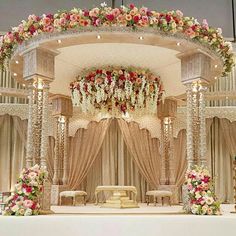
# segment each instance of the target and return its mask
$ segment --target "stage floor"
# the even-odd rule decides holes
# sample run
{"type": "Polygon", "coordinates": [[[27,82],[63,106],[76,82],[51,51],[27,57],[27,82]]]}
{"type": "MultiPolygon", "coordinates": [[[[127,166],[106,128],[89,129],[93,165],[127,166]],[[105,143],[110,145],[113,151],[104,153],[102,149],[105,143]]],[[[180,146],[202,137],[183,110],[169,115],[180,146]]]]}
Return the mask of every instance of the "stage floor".
{"type": "Polygon", "coordinates": [[[114,209],[100,208],[92,205],[72,207],[51,207],[57,214],[26,217],[8,217],[0,216],[0,236],[68,236],[72,235],[81,236],[144,236],[195,236],[236,236],[236,214],[230,214],[230,211],[233,210],[233,205],[222,205],[223,215],[219,216],[199,216],[183,214],[180,206],[164,207],[145,206],[141,203],[141,207],[136,209],[114,209]]]}
{"type": "Polygon", "coordinates": [[[135,215],[144,214],[184,214],[184,212],[182,206],[176,206],[178,205],[172,206],[163,206],[159,205],[155,206],[151,203],[148,207],[147,204],[140,204],[139,202],[139,208],[118,209],[114,208],[105,208],[101,206],[102,205],[97,206],[93,204],[87,204],[86,206],[82,205],[76,206],[52,206],[51,209],[55,214],[122,214],[131,214],[129,215],[137,214],[135,215]]]}

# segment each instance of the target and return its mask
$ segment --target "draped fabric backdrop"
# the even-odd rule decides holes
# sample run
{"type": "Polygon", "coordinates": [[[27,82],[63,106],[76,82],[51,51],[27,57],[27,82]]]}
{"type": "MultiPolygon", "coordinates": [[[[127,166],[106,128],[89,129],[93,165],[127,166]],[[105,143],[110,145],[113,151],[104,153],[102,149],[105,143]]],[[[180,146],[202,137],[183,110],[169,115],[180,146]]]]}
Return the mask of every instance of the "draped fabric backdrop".
{"type": "Polygon", "coordinates": [[[94,162],[101,148],[105,135],[110,124],[111,120],[107,119],[97,122],[91,122],[86,130],[80,129],[77,131],[70,147],[71,150],[69,156],[69,175],[68,184],[71,189],[78,189],[78,187],[87,175],[89,170],[94,162]]]}
{"type": "MultiPolygon", "coordinates": [[[[159,148],[159,140],[151,137],[149,132],[144,129],[140,129],[138,123],[134,122],[128,123],[121,119],[111,119],[98,122],[90,122],[87,129],[79,129],[74,137],[69,137],[69,189],[85,189],[88,193],[89,201],[94,201],[94,191],[97,185],[133,185],[137,187],[139,200],[144,201],[145,192],[150,189],[158,188],[159,184],[161,167],[159,148]]],[[[226,119],[213,118],[215,119],[207,119],[207,158],[209,167],[216,184],[216,192],[220,200],[224,202],[233,202],[233,160],[236,154],[236,122],[231,122],[226,119]]],[[[14,116],[5,115],[0,117],[0,191],[10,191],[17,179],[20,171],[25,166],[25,158],[27,127],[27,121],[14,116]]],[[[186,158],[186,131],[182,129],[174,140],[174,157],[176,166],[175,173],[176,184],[181,190],[181,186],[184,181],[184,176],[187,165],[186,158]]],[[[47,162],[49,174],[49,180],[52,181],[53,173],[53,160],[55,153],[55,142],[54,137],[49,137],[48,153],[47,162]]]]}
{"type": "Polygon", "coordinates": [[[27,125],[27,121],[14,116],[10,116],[7,114],[0,117],[0,191],[10,191],[14,185],[16,181],[19,176],[21,170],[25,164],[26,145],[27,125]]]}
{"type": "MultiPolygon", "coordinates": [[[[133,185],[137,187],[138,193],[138,201],[145,201],[145,192],[151,188],[145,179],[140,173],[136,164],[131,155],[125,142],[117,121],[116,119],[113,119],[108,130],[106,134],[100,151],[96,159],[87,176],[81,185],[80,188],[85,190],[88,194],[88,201],[94,201],[94,191],[97,185],[133,185]]],[[[140,130],[136,122],[134,127],[140,130]]],[[[99,198],[104,199],[103,194],[99,198]]],[[[110,194],[109,193],[105,193],[106,197],[110,194]]],[[[141,137],[137,137],[138,140],[141,137]]]]}

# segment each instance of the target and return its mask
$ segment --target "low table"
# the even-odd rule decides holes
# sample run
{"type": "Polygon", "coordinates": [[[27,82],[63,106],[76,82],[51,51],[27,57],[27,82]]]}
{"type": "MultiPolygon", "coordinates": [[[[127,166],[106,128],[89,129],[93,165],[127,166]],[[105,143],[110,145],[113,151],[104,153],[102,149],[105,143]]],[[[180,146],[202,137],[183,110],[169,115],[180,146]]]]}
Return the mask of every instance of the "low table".
{"type": "Polygon", "coordinates": [[[97,186],[95,190],[95,198],[96,200],[95,205],[98,205],[98,193],[102,192],[103,191],[111,191],[113,195],[102,205],[102,207],[115,208],[137,208],[139,207],[137,203],[137,190],[135,186],[115,186],[111,185],[109,186],[97,186]],[[132,192],[133,194],[133,199],[130,199],[128,195],[127,196],[127,192],[132,192]]]}

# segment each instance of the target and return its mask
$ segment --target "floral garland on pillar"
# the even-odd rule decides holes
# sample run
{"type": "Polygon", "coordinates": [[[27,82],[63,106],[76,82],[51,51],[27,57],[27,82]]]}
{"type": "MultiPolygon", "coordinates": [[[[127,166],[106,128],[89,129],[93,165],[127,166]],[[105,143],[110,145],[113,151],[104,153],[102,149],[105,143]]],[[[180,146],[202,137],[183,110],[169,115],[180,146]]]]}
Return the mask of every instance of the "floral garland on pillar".
{"type": "Polygon", "coordinates": [[[159,32],[172,36],[175,35],[184,37],[210,48],[220,56],[224,63],[224,73],[230,72],[234,63],[231,43],[225,41],[220,28],[217,29],[209,26],[206,20],[200,23],[192,17],[185,17],[180,10],[167,11],[159,12],[151,10],[145,7],[138,8],[133,4],[116,8],[107,7],[106,4],[101,4],[101,7],[96,7],[90,10],[75,8],[69,11],[59,11],[54,14],[43,14],[42,16],[30,15],[27,20],[23,20],[19,26],[15,27],[5,35],[0,38],[0,66],[3,66],[6,61],[11,58],[17,46],[43,33],[53,33],[79,29],[89,27],[94,27],[94,29],[101,27],[109,27],[116,26],[133,29],[144,28],[152,28],[159,32]]]}
{"type": "Polygon", "coordinates": [[[92,69],[83,74],[78,76],[76,80],[70,84],[72,95],[73,105],[81,107],[83,112],[94,114],[98,111],[110,112],[113,115],[125,114],[126,112],[155,113],[158,102],[160,101],[163,93],[163,87],[159,76],[155,76],[148,70],[135,68],[115,67],[110,67],[100,69],[92,69]]]}
{"type": "Polygon", "coordinates": [[[48,173],[45,168],[41,167],[41,168],[37,165],[28,169],[23,169],[17,182],[15,186],[14,193],[6,201],[6,207],[4,211],[3,210],[3,215],[8,216],[10,215],[23,216],[38,215],[40,208],[39,199],[41,195],[44,181],[47,177],[48,173]]]}
{"type": "Polygon", "coordinates": [[[215,192],[214,192],[212,180],[209,172],[207,168],[203,166],[198,166],[196,165],[187,171],[186,176],[186,180],[185,184],[187,188],[188,200],[188,205],[186,210],[189,210],[192,214],[201,215],[219,215],[221,214],[220,209],[220,202],[216,200],[215,192]]]}

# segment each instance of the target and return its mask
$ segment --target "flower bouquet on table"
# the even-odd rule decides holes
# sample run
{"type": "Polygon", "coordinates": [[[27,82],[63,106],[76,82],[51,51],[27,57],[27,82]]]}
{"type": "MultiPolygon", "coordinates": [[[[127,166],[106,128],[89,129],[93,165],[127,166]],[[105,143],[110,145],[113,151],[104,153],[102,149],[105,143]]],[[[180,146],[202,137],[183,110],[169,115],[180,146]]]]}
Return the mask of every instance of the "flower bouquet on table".
{"type": "Polygon", "coordinates": [[[3,213],[3,215],[7,216],[12,215],[21,216],[38,215],[39,213],[40,206],[39,202],[39,198],[42,192],[44,180],[47,178],[47,172],[45,168],[37,165],[28,169],[23,169],[18,180],[13,193],[6,201],[6,207],[3,213]]]}
{"type": "Polygon", "coordinates": [[[216,200],[216,198],[213,186],[212,179],[209,172],[207,168],[203,166],[198,166],[196,165],[187,171],[186,176],[186,180],[185,184],[187,188],[187,191],[189,203],[189,207],[190,211],[192,214],[201,215],[219,215],[221,214],[220,209],[220,202],[216,200]]]}

